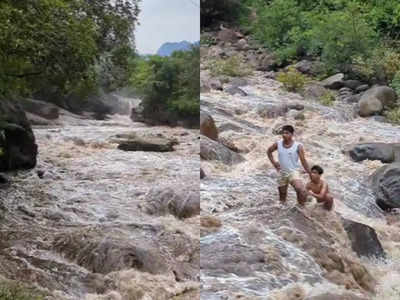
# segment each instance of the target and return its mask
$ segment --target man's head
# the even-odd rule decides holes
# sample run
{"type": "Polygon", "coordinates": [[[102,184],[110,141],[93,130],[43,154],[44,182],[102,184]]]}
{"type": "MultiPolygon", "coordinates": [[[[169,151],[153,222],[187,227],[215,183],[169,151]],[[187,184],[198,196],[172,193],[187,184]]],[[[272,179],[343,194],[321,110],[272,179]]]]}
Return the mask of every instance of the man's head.
{"type": "Polygon", "coordinates": [[[293,126],[289,125],[284,125],[282,128],[282,136],[283,138],[286,142],[291,140],[293,136],[294,132],[294,130],[293,126]]]}
{"type": "Polygon", "coordinates": [[[311,179],[314,181],[318,182],[320,178],[323,173],[323,169],[318,165],[314,165],[313,167],[312,165],[311,172],[311,179]]]}

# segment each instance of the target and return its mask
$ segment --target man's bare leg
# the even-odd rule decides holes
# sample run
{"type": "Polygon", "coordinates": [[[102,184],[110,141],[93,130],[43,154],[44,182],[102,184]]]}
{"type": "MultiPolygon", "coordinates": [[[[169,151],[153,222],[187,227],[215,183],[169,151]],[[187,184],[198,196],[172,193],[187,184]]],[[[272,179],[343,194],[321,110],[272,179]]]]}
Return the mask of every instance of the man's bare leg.
{"type": "Polygon", "coordinates": [[[305,203],[307,198],[307,193],[305,189],[302,181],[295,179],[297,180],[292,180],[290,183],[294,188],[296,192],[297,196],[297,202],[298,200],[299,205],[304,206],[305,203]]]}
{"type": "Polygon", "coordinates": [[[285,186],[279,186],[278,188],[279,192],[280,202],[283,203],[281,204],[286,203],[287,195],[288,185],[283,185],[285,186]]]}
{"type": "Polygon", "coordinates": [[[324,203],[323,206],[326,210],[331,211],[333,206],[333,197],[331,195],[327,194],[326,195],[324,199],[323,198],[324,203]]]}

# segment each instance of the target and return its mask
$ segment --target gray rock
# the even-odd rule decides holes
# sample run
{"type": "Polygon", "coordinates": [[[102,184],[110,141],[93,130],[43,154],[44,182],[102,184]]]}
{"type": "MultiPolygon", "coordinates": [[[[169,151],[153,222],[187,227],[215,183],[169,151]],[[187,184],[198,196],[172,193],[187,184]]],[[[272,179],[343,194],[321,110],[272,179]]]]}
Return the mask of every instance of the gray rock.
{"type": "Polygon", "coordinates": [[[392,108],[396,106],[397,96],[393,89],[386,86],[376,86],[364,92],[359,102],[360,112],[360,116],[365,117],[381,113],[383,109],[392,108]]]}
{"type": "Polygon", "coordinates": [[[344,86],[344,80],[343,82],[344,75],[343,73],[339,73],[327,78],[320,83],[326,88],[333,89],[339,89],[344,86]]]}
{"type": "Polygon", "coordinates": [[[179,188],[173,187],[153,188],[146,194],[143,207],[147,214],[160,216],[168,214],[171,214],[179,218],[185,218],[200,214],[200,195],[197,187],[181,187],[179,188]]]}
{"type": "Polygon", "coordinates": [[[386,165],[378,169],[372,176],[372,188],[375,195],[377,204],[382,208],[385,209],[400,208],[400,165],[399,161],[391,164],[386,165]]]}
{"type": "Polygon", "coordinates": [[[395,161],[400,161],[400,143],[360,143],[362,144],[357,144],[352,147],[349,152],[351,159],[357,162],[362,161],[367,159],[372,160],[379,160],[383,163],[391,163],[395,161]]]}
{"type": "Polygon", "coordinates": [[[38,153],[34,135],[25,113],[17,103],[3,98],[0,102],[0,114],[1,118],[0,123],[0,171],[8,171],[20,169],[29,169],[35,167],[36,163],[37,153],[38,153]]]}
{"type": "Polygon", "coordinates": [[[231,95],[234,95],[239,94],[241,96],[247,96],[247,93],[240,88],[239,87],[231,86],[223,90],[226,92],[231,95]]]}
{"type": "Polygon", "coordinates": [[[215,124],[214,120],[210,114],[202,110],[200,110],[200,133],[205,136],[213,140],[218,140],[218,130],[215,124]]]}
{"type": "Polygon", "coordinates": [[[205,173],[201,167],[200,169],[200,179],[202,179],[206,177],[205,173]]]}
{"type": "Polygon", "coordinates": [[[143,136],[135,135],[131,135],[124,140],[119,141],[118,149],[125,151],[139,151],[162,152],[167,152],[174,151],[173,147],[176,143],[176,141],[172,139],[169,139],[162,137],[150,135],[141,135],[143,136]]]}
{"type": "Polygon", "coordinates": [[[343,226],[350,240],[352,245],[352,249],[361,257],[362,256],[379,258],[383,258],[386,256],[381,244],[374,229],[367,225],[356,222],[346,219],[342,219],[343,226]]]}
{"type": "Polygon", "coordinates": [[[346,80],[342,83],[344,83],[344,86],[353,90],[355,90],[360,86],[363,84],[359,81],[357,80],[346,80]]]}
{"type": "Polygon", "coordinates": [[[368,90],[369,86],[368,84],[364,84],[359,86],[358,86],[355,91],[358,93],[368,90]]]}
{"type": "Polygon", "coordinates": [[[215,141],[210,139],[205,136],[201,136],[200,151],[200,157],[205,160],[215,160],[220,161],[228,165],[236,164],[244,161],[244,158],[240,155],[232,151],[223,145],[215,141]]]}

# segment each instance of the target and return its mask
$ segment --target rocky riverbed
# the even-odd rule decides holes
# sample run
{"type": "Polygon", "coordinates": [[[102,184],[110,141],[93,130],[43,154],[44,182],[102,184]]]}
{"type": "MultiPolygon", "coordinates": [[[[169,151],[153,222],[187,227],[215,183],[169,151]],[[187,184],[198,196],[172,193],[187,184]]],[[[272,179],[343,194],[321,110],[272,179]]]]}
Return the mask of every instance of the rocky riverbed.
{"type": "Polygon", "coordinates": [[[190,299],[199,295],[199,159],[198,152],[199,146],[198,131],[181,128],[149,127],[141,123],[133,123],[128,116],[115,115],[105,122],[79,118],[70,114],[61,114],[55,125],[33,126],[39,152],[37,166],[33,170],[8,173],[11,182],[0,187],[1,238],[0,247],[0,273],[4,277],[31,285],[45,293],[49,299],[190,299]],[[114,137],[133,134],[149,134],[174,140],[174,151],[166,152],[124,151],[118,149],[114,137]]]}
{"type": "Polygon", "coordinates": [[[346,152],[350,144],[374,142],[395,143],[400,142],[399,127],[355,116],[352,105],[337,100],[333,106],[328,107],[297,94],[284,91],[278,81],[266,78],[262,72],[256,72],[241,84],[240,89],[243,93],[229,94],[223,91],[211,90],[201,95],[201,109],[211,115],[219,131],[218,142],[202,136],[201,165],[206,176],[201,181],[201,237],[200,241],[201,263],[201,299],[399,299],[398,283],[400,276],[400,218],[396,213],[386,214],[376,205],[370,177],[384,163],[370,160],[355,163],[346,152]],[[277,176],[266,155],[267,147],[279,139],[279,127],[285,124],[291,124],[296,128],[295,138],[304,144],[309,165],[319,164],[325,169],[324,178],[328,183],[335,200],[334,212],[327,212],[314,202],[308,202],[305,209],[296,205],[295,194],[291,188],[288,197],[288,205],[282,206],[278,203],[277,176]],[[375,231],[387,258],[360,257],[353,248],[344,221],[362,223],[375,231]]]}

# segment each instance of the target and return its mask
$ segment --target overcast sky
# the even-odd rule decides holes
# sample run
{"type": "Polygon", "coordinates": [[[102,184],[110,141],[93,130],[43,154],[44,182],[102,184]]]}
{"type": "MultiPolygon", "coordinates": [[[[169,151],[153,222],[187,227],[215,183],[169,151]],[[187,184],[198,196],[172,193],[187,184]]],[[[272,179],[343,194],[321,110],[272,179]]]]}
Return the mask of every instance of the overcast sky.
{"type": "Polygon", "coordinates": [[[155,54],[162,44],[166,42],[179,42],[185,40],[192,42],[200,40],[200,0],[141,0],[140,5],[141,11],[139,15],[139,24],[136,28],[135,40],[137,49],[140,54],[155,54]]]}

